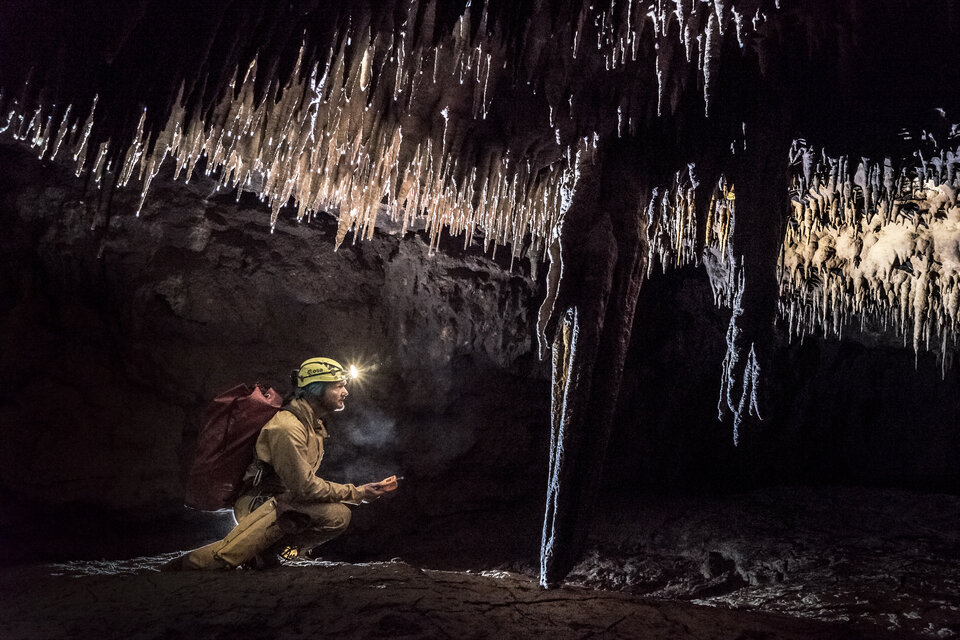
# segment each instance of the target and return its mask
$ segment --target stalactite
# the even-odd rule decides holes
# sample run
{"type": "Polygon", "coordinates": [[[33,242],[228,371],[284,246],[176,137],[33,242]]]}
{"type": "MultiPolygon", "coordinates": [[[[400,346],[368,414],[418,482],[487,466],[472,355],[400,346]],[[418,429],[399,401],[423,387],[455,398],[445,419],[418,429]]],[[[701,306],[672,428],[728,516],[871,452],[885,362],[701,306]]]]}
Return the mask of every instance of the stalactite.
{"type": "Polygon", "coordinates": [[[792,220],[781,251],[780,296],[791,300],[790,307],[809,307],[814,296],[823,296],[828,289],[833,302],[813,320],[797,324],[787,322],[793,334],[801,336],[816,330],[839,336],[845,323],[856,317],[861,325],[893,329],[916,351],[933,347],[942,360],[955,347],[959,321],[954,284],[960,271],[960,211],[955,182],[943,182],[952,176],[949,169],[956,157],[956,149],[939,149],[930,155],[917,154],[917,164],[896,167],[892,158],[860,158],[853,180],[841,180],[850,161],[849,157],[829,158],[823,152],[806,148],[801,172],[794,177],[792,220]],[[844,215],[832,214],[833,209],[814,205],[818,201],[842,204],[844,215]],[[820,274],[817,282],[806,275],[798,280],[792,275],[798,272],[820,274]],[[819,181],[819,189],[808,186],[819,181]],[[942,161],[940,169],[932,158],[942,161]],[[812,161],[820,155],[822,162],[812,161]]]}
{"type": "MultiPolygon", "coordinates": [[[[417,109],[417,88],[431,57],[433,84],[446,75],[455,77],[468,96],[463,100],[473,121],[486,119],[507,58],[497,27],[490,28],[489,7],[485,2],[475,29],[469,8],[442,34],[436,2],[410,4],[405,21],[387,33],[374,33],[370,21],[344,19],[328,35],[325,63],[307,59],[306,38],[285,84],[263,79],[277,68],[282,42],[273,43],[265,73],[259,73],[257,57],[235,79],[209,78],[208,85],[223,88],[219,100],[210,106],[196,102],[197,81],[181,82],[179,96],[170,96],[164,106],[170,113],[163,127],[153,129],[156,115],[144,108],[130,140],[98,140],[92,151],[88,142],[95,126],[96,99],[81,122],[74,121],[76,109],[20,111],[15,103],[7,118],[21,139],[54,158],[64,146],[72,149],[78,175],[92,168],[96,184],[115,157],[120,187],[140,179],[142,209],[152,183],[167,160],[173,160],[175,173],[186,181],[202,157],[208,174],[217,174],[221,188],[255,190],[271,208],[271,225],[275,225],[285,204],[293,198],[298,221],[322,208],[340,213],[338,244],[351,232],[369,233],[385,200],[387,215],[404,217],[404,226],[424,215],[429,228],[472,234],[480,227],[489,243],[521,245],[524,234],[543,244],[557,212],[544,213],[539,194],[557,192],[559,177],[567,166],[562,149],[548,162],[556,171],[527,170],[519,163],[499,169],[512,175],[496,175],[497,187],[491,192],[492,175],[466,176],[471,167],[453,164],[463,144],[447,147],[446,135],[436,132],[426,138],[406,132],[402,117],[388,117],[386,106],[403,98],[407,110],[417,109]],[[403,190],[411,199],[393,197],[405,180],[421,180],[419,188],[403,190]],[[457,210],[457,216],[432,213],[457,210]],[[431,158],[421,156],[429,146],[431,158]]],[[[650,4],[645,13],[639,0],[600,6],[580,5],[570,17],[570,35],[556,37],[571,44],[570,59],[575,60],[589,31],[596,37],[597,53],[605,58],[611,71],[635,60],[640,36],[656,37],[660,44],[654,63],[661,90],[660,111],[667,107],[662,94],[670,87],[673,108],[684,81],[683,65],[677,64],[678,46],[697,59],[708,111],[720,42],[738,15],[731,3],[714,0],[650,4]]],[[[621,111],[619,134],[633,131],[633,115],[621,111]]],[[[539,56],[551,55],[541,46],[532,55],[531,70],[539,56]]],[[[233,50],[224,59],[240,59],[233,50]]]]}

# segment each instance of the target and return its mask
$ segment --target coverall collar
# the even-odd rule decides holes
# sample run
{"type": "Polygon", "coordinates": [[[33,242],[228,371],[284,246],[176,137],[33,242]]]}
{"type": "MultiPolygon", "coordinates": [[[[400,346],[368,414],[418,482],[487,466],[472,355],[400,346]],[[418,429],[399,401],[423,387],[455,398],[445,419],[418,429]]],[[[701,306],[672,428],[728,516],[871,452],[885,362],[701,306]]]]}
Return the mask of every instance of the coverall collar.
{"type": "Polygon", "coordinates": [[[311,428],[315,431],[322,437],[327,438],[329,435],[326,429],[324,421],[320,418],[316,416],[314,411],[310,404],[304,399],[297,398],[291,401],[289,406],[291,411],[307,426],[311,428]]]}

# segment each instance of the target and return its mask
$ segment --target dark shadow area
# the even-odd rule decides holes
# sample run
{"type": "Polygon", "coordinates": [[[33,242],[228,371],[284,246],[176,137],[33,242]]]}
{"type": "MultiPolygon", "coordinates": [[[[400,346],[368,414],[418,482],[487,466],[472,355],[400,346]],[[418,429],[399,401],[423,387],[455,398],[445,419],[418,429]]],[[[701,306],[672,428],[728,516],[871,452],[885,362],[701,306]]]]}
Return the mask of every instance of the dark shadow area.
{"type": "Polygon", "coordinates": [[[928,351],[918,353],[897,344],[897,338],[853,327],[844,328],[844,339],[817,336],[788,340],[778,323],[779,344],[767,390],[771,412],[756,426],[742,435],[739,446],[733,445],[730,425],[718,420],[719,383],[728,311],[715,307],[706,273],[691,267],[652,276],[642,290],[615,428],[605,471],[607,488],[617,492],[631,486],[642,492],[690,493],[739,491],[787,484],[889,487],[931,492],[960,493],[960,479],[954,462],[960,458],[960,438],[953,418],[960,413],[960,373],[954,365],[943,373],[936,354],[928,351]]]}

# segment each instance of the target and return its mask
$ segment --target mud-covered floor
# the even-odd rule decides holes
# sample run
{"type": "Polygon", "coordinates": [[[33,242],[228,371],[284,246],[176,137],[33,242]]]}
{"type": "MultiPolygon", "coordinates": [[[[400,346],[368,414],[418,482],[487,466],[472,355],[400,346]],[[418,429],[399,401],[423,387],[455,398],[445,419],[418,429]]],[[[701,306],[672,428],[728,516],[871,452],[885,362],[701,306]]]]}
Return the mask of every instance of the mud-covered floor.
{"type": "MultiPolygon", "coordinates": [[[[960,636],[960,497],[945,494],[858,488],[775,488],[734,495],[612,498],[602,511],[588,553],[563,588],[545,591],[536,586],[536,559],[529,545],[506,544],[508,540],[532,535],[536,519],[529,512],[429,521],[419,533],[396,537],[377,554],[365,554],[346,536],[319,561],[301,561],[270,570],[215,573],[160,573],[156,569],[177,550],[138,557],[92,560],[79,539],[74,549],[88,559],[24,563],[0,568],[0,612],[5,620],[3,638],[194,638],[345,637],[444,638],[448,637],[661,638],[949,638],[960,636]]],[[[356,542],[389,527],[390,511],[369,511],[357,521],[356,542]]],[[[154,535],[146,546],[153,550],[163,542],[154,535]]],[[[182,531],[170,543],[183,541],[182,531]]]]}

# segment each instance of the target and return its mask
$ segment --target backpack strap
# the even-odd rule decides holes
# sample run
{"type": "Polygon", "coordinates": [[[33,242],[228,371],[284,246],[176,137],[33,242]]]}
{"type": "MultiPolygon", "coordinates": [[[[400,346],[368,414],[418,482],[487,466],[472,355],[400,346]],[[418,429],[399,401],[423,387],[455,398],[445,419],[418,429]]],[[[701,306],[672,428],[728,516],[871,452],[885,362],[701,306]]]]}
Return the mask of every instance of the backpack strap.
{"type": "MultiPolygon", "coordinates": [[[[256,469],[252,474],[248,470],[244,485],[247,487],[259,487],[265,478],[268,478],[274,475],[272,465],[258,458],[255,453],[254,461],[252,465],[256,469]]],[[[283,411],[287,411],[296,417],[304,426],[308,431],[314,429],[305,413],[294,405],[289,402],[281,407],[278,412],[283,411]]]]}
{"type": "Polygon", "coordinates": [[[315,429],[314,425],[311,424],[307,416],[297,407],[291,403],[286,403],[281,409],[281,411],[287,411],[294,415],[305,427],[309,432],[315,429]]]}

